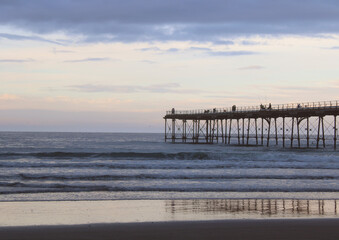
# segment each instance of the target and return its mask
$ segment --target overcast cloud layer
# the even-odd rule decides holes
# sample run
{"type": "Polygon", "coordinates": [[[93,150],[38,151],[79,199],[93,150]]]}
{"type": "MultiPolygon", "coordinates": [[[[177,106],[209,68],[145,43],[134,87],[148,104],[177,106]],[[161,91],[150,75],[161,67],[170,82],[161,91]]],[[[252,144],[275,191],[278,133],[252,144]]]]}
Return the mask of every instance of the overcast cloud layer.
{"type": "Polygon", "coordinates": [[[0,24],[27,30],[34,33],[53,33],[59,31],[83,36],[85,41],[120,41],[124,42],[143,41],[162,41],[173,40],[208,41],[217,42],[228,37],[236,35],[267,34],[312,34],[339,33],[339,2],[335,0],[283,0],[279,1],[265,0],[212,0],[208,1],[176,0],[167,1],[151,0],[62,0],[55,1],[37,0],[1,0],[0,5],[0,24]]]}

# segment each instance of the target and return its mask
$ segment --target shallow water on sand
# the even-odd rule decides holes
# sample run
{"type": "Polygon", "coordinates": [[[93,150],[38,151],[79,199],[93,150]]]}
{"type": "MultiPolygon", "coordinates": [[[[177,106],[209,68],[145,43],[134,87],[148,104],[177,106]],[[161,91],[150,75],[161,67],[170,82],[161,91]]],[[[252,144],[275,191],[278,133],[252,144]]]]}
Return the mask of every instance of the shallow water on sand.
{"type": "Polygon", "coordinates": [[[105,201],[80,201],[12,202],[0,202],[0,226],[66,225],[101,223],[155,222],[166,221],[188,221],[211,220],[240,219],[294,218],[330,218],[337,217],[337,208],[339,203],[335,200],[315,200],[261,199],[198,199],[194,200],[127,200],[105,201]]]}

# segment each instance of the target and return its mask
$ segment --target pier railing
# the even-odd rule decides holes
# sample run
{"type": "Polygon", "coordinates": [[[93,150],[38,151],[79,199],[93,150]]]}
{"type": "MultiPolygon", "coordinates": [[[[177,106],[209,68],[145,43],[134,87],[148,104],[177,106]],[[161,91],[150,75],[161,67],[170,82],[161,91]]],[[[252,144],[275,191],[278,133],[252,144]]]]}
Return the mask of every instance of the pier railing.
{"type": "Polygon", "coordinates": [[[334,101],[329,101],[309,102],[299,103],[277,104],[272,105],[270,104],[263,104],[256,106],[239,106],[241,107],[236,106],[224,108],[203,109],[187,110],[177,110],[173,109],[169,111],[166,111],[166,115],[181,115],[204,114],[211,114],[211,113],[215,114],[219,113],[236,112],[243,112],[264,111],[268,111],[277,110],[284,111],[300,109],[327,109],[332,108],[339,109],[339,99],[334,101]]]}

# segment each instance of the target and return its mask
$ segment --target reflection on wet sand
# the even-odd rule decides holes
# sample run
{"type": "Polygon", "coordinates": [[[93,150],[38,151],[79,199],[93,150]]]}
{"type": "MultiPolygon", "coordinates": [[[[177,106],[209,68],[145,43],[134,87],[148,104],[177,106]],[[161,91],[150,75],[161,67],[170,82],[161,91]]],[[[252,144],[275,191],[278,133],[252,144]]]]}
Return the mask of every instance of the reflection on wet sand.
{"type": "Polygon", "coordinates": [[[232,215],[234,217],[252,218],[259,217],[306,217],[337,217],[337,200],[313,200],[291,199],[205,199],[196,199],[194,200],[166,200],[166,211],[169,212],[174,216],[184,214],[190,215],[194,214],[201,215],[201,214],[208,215],[225,215],[225,217],[232,215]]]}

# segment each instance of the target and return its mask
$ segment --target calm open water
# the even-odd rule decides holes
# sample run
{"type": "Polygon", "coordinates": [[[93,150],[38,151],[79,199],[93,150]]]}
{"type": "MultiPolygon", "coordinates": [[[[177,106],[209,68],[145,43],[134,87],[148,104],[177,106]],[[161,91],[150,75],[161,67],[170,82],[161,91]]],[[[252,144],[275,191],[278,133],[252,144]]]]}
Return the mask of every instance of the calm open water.
{"type": "Polygon", "coordinates": [[[0,201],[33,200],[93,200],[116,199],[179,199],[202,198],[266,198],[339,199],[339,151],[327,150],[295,150],[279,148],[226,146],[222,144],[210,145],[176,144],[164,143],[163,134],[111,133],[36,133],[2,132],[0,136],[0,201]]]}

